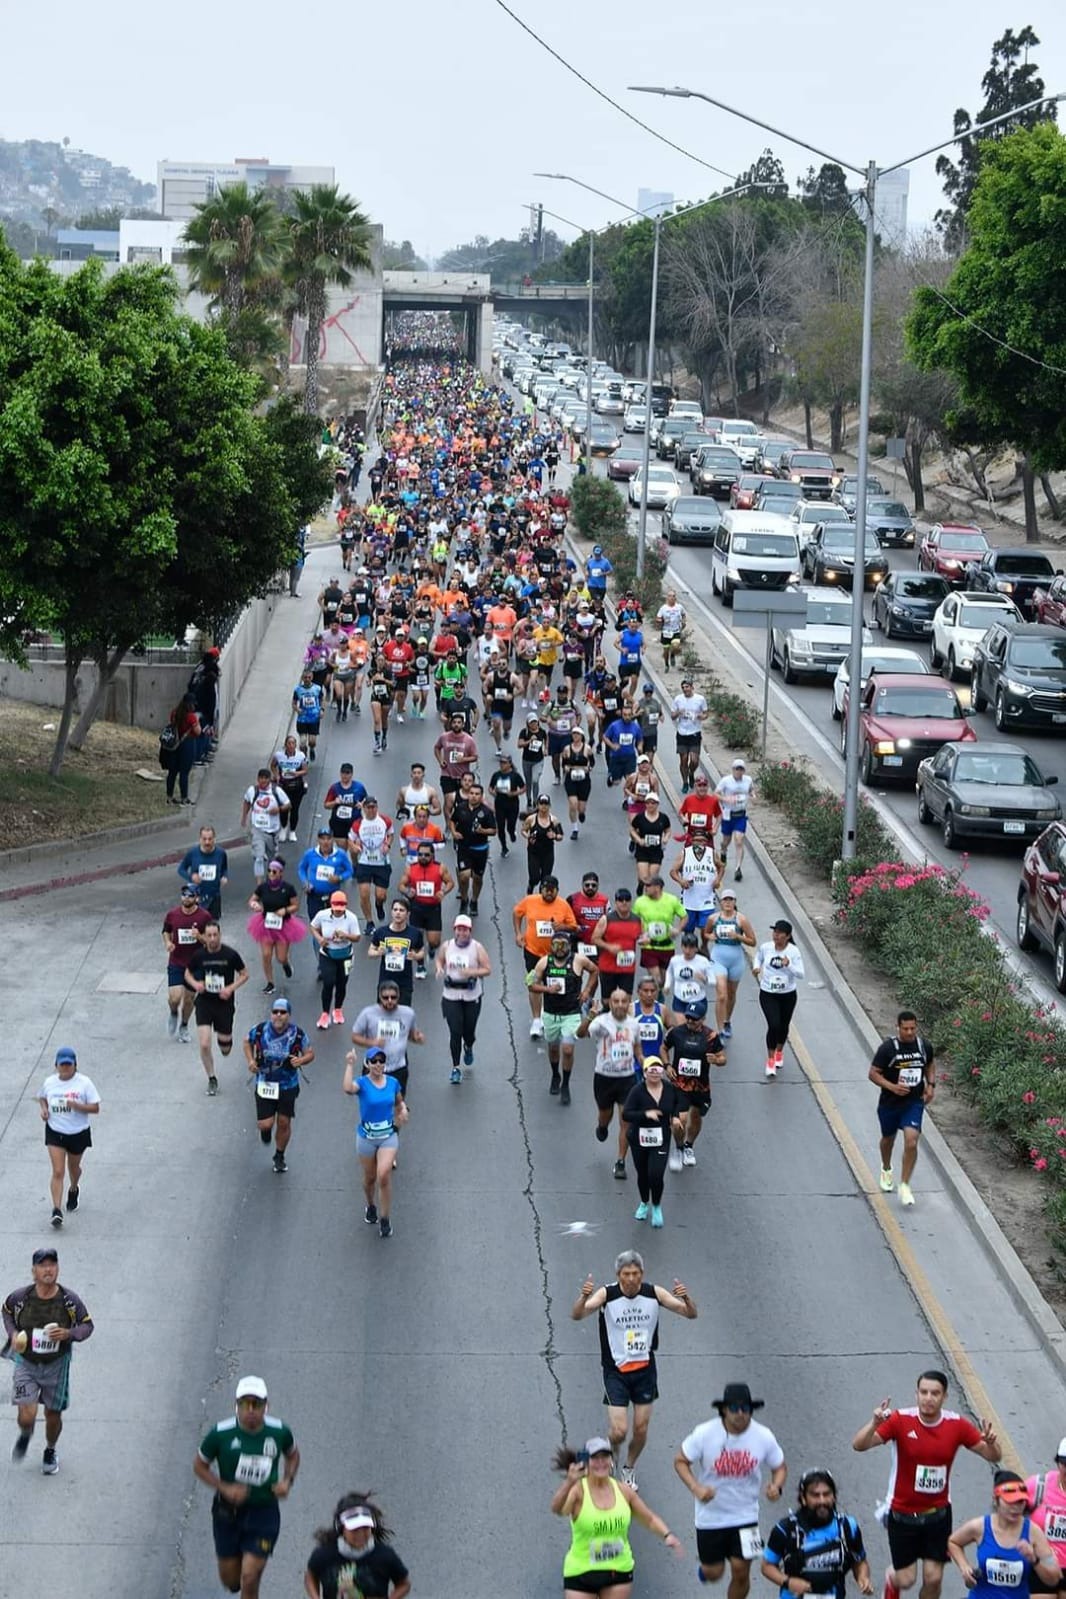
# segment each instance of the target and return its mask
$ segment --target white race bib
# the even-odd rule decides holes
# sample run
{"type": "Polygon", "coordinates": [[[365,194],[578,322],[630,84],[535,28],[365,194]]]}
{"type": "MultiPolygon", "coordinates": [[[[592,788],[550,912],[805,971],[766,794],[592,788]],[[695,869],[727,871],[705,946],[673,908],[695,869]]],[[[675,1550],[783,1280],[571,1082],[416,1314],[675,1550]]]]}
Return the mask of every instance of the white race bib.
{"type": "Polygon", "coordinates": [[[641,1147],[659,1148],[663,1145],[663,1129],[659,1127],[641,1127],[638,1131],[638,1142],[641,1147]]]}
{"type": "Polygon", "coordinates": [[[331,882],[335,874],[332,866],[325,864],[317,865],[315,875],[318,882],[331,882]]]}
{"type": "Polygon", "coordinates": [[[210,864],[202,864],[198,869],[198,874],[201,884],[213,883],[217,877],[217,866],[214,863],[210,864]]]}
{"type": "Polygon", "coordinates": [[[274,930],[279,930],[284,924],[284,918],[280,913],[274,912],[264,912],[264,925],[267,929],[274,930]]]}
{"type": "Polygon", "coordinates": [[[680,1058],[677,1063],[677,1072],[680,1077],[697,1078],[701,1075],[702,1063],[701,1059],[687,1058],[680,1058]]]}
{"type": "Polygon", "coordinates": [[[647,1356],[649,1348],[648,1332],[644,1327],[624,1329],[625,1356],[627,1360],[647,1356]]]}
{"type": "Polygon", "coordinates": [[[599,953],[595,945],[583,942],[579,942],[578,947],[578,952],[589,960],[596,961],[599,953]]]}
{"type": "Polygon", "coordinates": [[[610,1046],[609,1057],[612,1062],[617,1064],[628,1063],[632,1060],[632,1046],[628,1040],[613,1041],[610,1046]]]}
{"type": "Polygon", "coordinates": [[[910,1088],[917,1087],[922,1080],[924,1075],[923,1067],[900,1067],[898,1078],[900,1085],[910,1088]]]}
{"type": "Polygon", "coordinates": [[[349,804],[339,804],[334,807],[334,812],[338,819],[348,820],[352,817],[353,811],[353,806],[349,804]]]}
{"type": "MultiPolygon", "coordinates": [[[[386,950],[384,957],[384,966],[386,971],[395,972],[403,972],[406,961],[404,952],[396,950],[386,950]]],[[[384,1036],[383,1032],[379,1032],[379,1036],[384,1036]]]]}
{"type": "Polygon", "coordinates": [[[257,809],[252,812],[251,820],[253,828],[265,831],[272,831],[277,813],[267,809],[257,809]]]}
{"type": "Polygon", "coordinates": [[[653,940],[662,940],[666,938],[667,932],[667,924],[664,922],[657,921],[649,923],[647,929],[648,937],[653,940]]]}
{"type": "Polygon", "coordinates": [[[760,1557],[763,1551],[763,1542],[759,1528],[755,1526],[738,1528],[741,1557],[746,1560],[753,1560],[760,1557]]]}
{"type": "Polygon", "coordinates": [[[571,766],[569,769],[569,776],[573,781],[578,782],[584,781],[587,774],[585,767],[571,766]]]}
{"type": "Polygon", "coordinates": [[[48,1106],[50,1115],[55,1116],[66,1114],[73,1106],[73,1102],[69,1101],[65,1096],[52,1096],[48,1102],[48,1106]]]}
{"type": "Polygon", "coordinates": [[[188,946],[196,944],[198,940],[196,928],[178,928],[178,942],[179,946],[188,946]]]}
{"type": "Polygon", "coordinates": [[[624,1556],[625,1548],[625,1543],[621,1539],[593,1538],[589,1541],[590,1558],[594,1566],[611,1567],[624,1556]]]}
{"type": "Polygon", "coordinates": [[[626,970],[634,967],[636,962],[636,955],[634,950],[622,950],[616,956],[616,964],[619,970],[626,970]]]}
{"type": "Polygon", "coordinates": [[[60,1344],[58,1340],[48,1337],[45,1329],[33,1328],[31,1335],[30,1347],[33,1353],[40,1355],[51,1355],[57,1353],[60,1348],[60,1344]]]}
{"type": "Polygon", "coordinates": [[[546,987],[549,992],[554,993],[564,993],[566,985],[565,978],[561,976],[550,976],[546,978],[546,987]]]}
{"type": "Polygon", "coordinates": [[[640,1020],[638,1026],[641,1043],[653,1042],[659,1038],[660,1025],[656,1019],[640,1020]]]}
{"type": "Polygon", "coordinates": [[[219,994],[225,985],[225,979],[224,974],[215,972],[205,972],[204,979],[204,985],[206,993],[219,994]]]}
{"type": "Polygon", "coordinates": [[[378,1024],[377,1036],[379,1040],[398,1040],[401,1035],[401,1023],[397,1020],[381,1020],[378,1024]]]}
{"type": "Polygon", "coordinates": [[[1066,1513],[1049,1511],[1046,1516],[1045,1531],[1050,1542],[1066,1542],[1066,1513]]]}
{"type": "Polygon", "coordinates": [[[943,1491],[947,1482],[947,1467],[942,1465],[928,1466],[919,1465],[915,1471],[914,1487],[916,1493],[937,1494],[943,1491]]]}
{"type": "Polygon", "coordinates": [[[627,747],[633,743],[633,735],[630,733],[624,733],[624,732],[619,735],[619,747],[627,747]]]}
{"type": "Polygon", "coordinates": [[[535,925],[536,935],[541,938],[551,938],[554,932],[554,923],[550,921],[538,921],[535,925]]]}
{"type": "Polygon", "coordinates": [[[256,1092],[260,1098],[271,1101],[280,1099],[280,1084],[261,1078],[257,1078],[256,1092]]]}
{"type": "Polygon", "coordinates": [[[248,1455],[241,1453],[234,1472],[234,1481],[250,1487],[258,1487],[268,1483],[274,1463],[274,1457],[263,1455],[248,1455]]]}
{"type": "Polygon", "coordinates": [[[985,1580],[991,1585],[1007,1588],[1015,1588],[1020,1587],[1026,1567],[1022,1560],[1006,1560],[990,1557],[985,1563],[985,1580]]]}
{"type": "Polygon", "coordinates": [[[420,880],[416,885],[416,897],[421,899],[432,900],[435,894],[435,886],[433,882],[429,880],[420,880]]]}

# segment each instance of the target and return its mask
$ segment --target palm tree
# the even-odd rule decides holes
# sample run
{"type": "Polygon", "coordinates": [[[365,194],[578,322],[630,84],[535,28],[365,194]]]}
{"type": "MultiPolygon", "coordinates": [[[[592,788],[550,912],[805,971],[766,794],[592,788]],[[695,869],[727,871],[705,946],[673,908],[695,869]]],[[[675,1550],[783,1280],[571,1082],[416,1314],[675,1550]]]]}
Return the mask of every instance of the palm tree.
{"type": "Polygon", "coordinates": [[[274,201],[265,193],[251,191],[244,182],[225,187],[212,199],[196,207],[196,214],[187,224],[184,235],[191,287],[207,295],[224,319],[235,319],[274,291],[285,241],[274,201]]]}
{"type": "Polygon", "coordinates": [[[370,224],[354,199],[340,193],[335,185],[313,185],[308,192],[295,193],[292,218],[287,222],[288,250],[283,270],[286,280],[295,293],[297,309],[306,319],[306,378],[304,408],[309,415],[317,414],[319,346],[326,313],[327,290],[331,285],[349,287],[355,272],[372,268],[370,224]]]}

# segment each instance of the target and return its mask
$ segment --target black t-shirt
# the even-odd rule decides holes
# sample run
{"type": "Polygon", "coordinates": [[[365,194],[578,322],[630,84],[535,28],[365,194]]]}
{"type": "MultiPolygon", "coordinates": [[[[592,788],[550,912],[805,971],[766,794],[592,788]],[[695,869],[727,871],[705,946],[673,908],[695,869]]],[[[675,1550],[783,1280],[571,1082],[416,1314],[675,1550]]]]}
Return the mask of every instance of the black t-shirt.
{"type": "Polygon", "coordinates": [[[630,825],[639,836],[641,843],[637,846],[638,852],[653,851],[659,852],[660,857],[671,826],[669,819],[661,812],[653,822],[644,812],[638,813],[631,818],[630,825]]]}
{"type": "Polygon", "coordinates": [[[296,896],[296,890],[291,884],[283,880],[279,883],[273,885],[269,880],[260,884],[255,891],[264,913],[278,913],[287,908],[296,896]]]}
{"type": "Polygon", "coordinates": [[[524,779],[515,769],[505,772],[495,772],[489,780],[489,788],[492,793],[506,799],[512,799],[516,801],[525,789],[524,779]]]}
{"type": "Polygon", "coordinates": [[[664,1045],[669,1052],[672,1079],[681,1090],[688,1092],[709,1093],[710,1056],[721,1051],[722,1046],[718,1035],[699,1026],[693,1027],[684,1024],[673,1027],[665,1036],[664,1045]]]}
{"type": "Polygon", "coordinates": [[[932,1046],[919,1034],[912,1043],[904,1043],[895,1037],[886,1038],[876,1051],[872,1064],[889,1081],[895,1083],[903,1082],[910,1090],[907,1100],[897,1095],[881,1091],[879,1103],[884,1106],[901,1104],[920,1100],[924,1092],[925,1067],[932,1062],[934,1054],[932,1046]]]}
{"type": "Polygon", "coordinates": [[[190,974],[195,981],[204,983],[206,993],[217,993],[221,988],[231,986],[239,972],[245,970],[245,964],[239,953],[228,945],[221,944],[217,952],[211,952],[203,948],[188,968],[190,974]]]}
{"type": "Polygon", "coordinates": [[[354,1591],[369,1599],[385,1599],[392,1585],[398,1585],[408,1578],[408,1570],[391,1546],[377,1544],[364,1558],[355,1560],[341,1554],[335,1544],[316,1546],[309,1559],[307,1568],[318,1581],[323,1599],[337,1599],[341,1577],[354,1581],[354,1591]]]}
{"type": "Polygon", "coordinates": [[[483,802],[475,806],[459,801],[453,808],[452,823],[460,835],[463,847],[469,849],[488,848],[490,837],[480,829],[489,829],[492,837],[497,835],[497,825],[494,812],[483,802]]]}

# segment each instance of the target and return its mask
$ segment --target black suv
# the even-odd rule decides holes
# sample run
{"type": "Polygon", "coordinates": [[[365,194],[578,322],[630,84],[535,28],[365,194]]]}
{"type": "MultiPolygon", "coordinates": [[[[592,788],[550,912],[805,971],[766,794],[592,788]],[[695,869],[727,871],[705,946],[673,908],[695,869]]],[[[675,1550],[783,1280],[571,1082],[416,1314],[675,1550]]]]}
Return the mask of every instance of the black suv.
{"type": "Polygon", "coordinates": [[[982,711],[991,703],[996,727],[1002,731],[1021,725],[1066,727],[1066,640],[1060,627],[1007,620],[994,623],[975,646],[972,665],[971,693],[974,710],[982,711]]]}

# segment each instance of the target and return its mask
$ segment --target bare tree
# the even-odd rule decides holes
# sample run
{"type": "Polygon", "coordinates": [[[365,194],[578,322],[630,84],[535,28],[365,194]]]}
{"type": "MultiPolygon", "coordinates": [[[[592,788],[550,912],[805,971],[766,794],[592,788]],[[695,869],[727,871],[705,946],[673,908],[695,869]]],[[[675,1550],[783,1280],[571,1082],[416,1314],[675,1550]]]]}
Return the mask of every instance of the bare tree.
{"type": "Polygon", "coordinates": [[[663,272],[672,312],[689,348],[698,356],[701,374],[713,375],[716,354],[728,379],[733,410],[736,415],[740,391],[739,369],[742,359],[757,348],[759,337],[759,294],[760,254],[756,212],[742,202],[727,202],[690,221],[688,226],[665,237],[663,272]]]}

